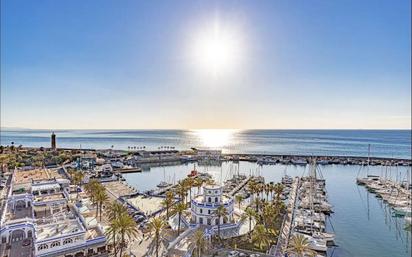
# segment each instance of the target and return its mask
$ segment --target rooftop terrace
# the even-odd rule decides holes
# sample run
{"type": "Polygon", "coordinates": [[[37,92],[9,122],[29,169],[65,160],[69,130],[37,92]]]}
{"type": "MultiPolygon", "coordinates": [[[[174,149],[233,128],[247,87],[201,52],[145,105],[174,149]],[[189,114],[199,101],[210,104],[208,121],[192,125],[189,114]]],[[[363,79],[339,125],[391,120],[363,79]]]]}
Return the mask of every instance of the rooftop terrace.
{"type": "Polygon", "coordinates": [[[24,184],[29,183],[33,180],[43,180],[54,179],[52,178],[59,179],[64,177],[56,171],[58,170],[46,169],[35,169],[33,170],[17,170],[14,174],[13,180],[13,184],[24,184]]]}
{"type": "Polygon", "coordinates": [[[79,221],[75,218],[66,218],[62,220],[58,220],[55,222],[43,225],[38,225],[36,231],[37,240],[42,240],[54,237],[61,236],[66,234],[85,231],[83,227],[79,221]]]}

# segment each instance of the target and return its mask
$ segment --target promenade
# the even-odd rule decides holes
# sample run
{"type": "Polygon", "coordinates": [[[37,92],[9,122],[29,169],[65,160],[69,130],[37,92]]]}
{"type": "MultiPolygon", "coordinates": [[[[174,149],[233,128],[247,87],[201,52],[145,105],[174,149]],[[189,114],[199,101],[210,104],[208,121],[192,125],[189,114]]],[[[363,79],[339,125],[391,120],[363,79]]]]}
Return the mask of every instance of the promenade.
{"type": "Polygon", "coordinates": [[[284,219],[280,230],[280,234],[276,245],[272,246],[269,251],[270,255],[278,257],[282,257],[288,246],[290,236],[291,232],[294,214],[297,197],[297,193],[300,185],[300,178],[296,177],[293,182],[292,187],[289,198],[287,209],[287,213],[284,219]]]}

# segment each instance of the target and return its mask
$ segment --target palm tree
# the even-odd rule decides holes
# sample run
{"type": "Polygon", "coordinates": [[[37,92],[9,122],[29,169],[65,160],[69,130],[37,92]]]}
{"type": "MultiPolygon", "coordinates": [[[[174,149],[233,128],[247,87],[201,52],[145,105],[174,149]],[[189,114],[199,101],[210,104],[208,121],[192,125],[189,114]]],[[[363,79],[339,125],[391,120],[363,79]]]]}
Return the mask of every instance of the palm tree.
{"type": "Polygon", "coordinates": [[[162,202],[162,207],[163,205],[166,209],[166,219],[170,218],[169,217],[169,210],[172,205],[174,202],[174,195],[172,191],[168,191],[165,198],[162,202]]]}
{"type": "Polygon", "coordinates": [[[197,257],[201,257],[201,256],[203,252],[206,248],[207,242],[204,236],[204,232],[200,229],[196,230],[192,238],[192,242],[195,246],[197,257]]]}
{"type": "Polygon", "coordinates": [[[261,206],[262,200],[258,197],[254,199],[253,203],[255,204],[256,212],[257,213],[259,213],[260,209],[260,204],[261,206]]]}
{"type": "Polygon", "coordinates": [[[180,235],[180,231],[181,219],[182,214],[187,208],[186,209],[186,204],[183,202],[179,202],[179,203],[175,205],[174,211],[178,214],[178,235],[180,235]]]}
{"type": "Polygon", "coordinates": [[[192,186],[197,187],[197,194],[201,193],[200,192],[200,188],[203,184],[203,180],[198,177],[196,177],[194,181],[194,185],[192,186]]]}
{"type": "Polygon", "coordinates": [[[244,219],[248,219],[249,221],[249,234],[250,234],[252,227],[251,229],[252,225],[252,222],[253,218],[257,217],[256,216],[256,214],[255,210],[252,209],[254,208],[248,207],[247,207],[242,217],[244,219]]]}
{"type": "Polygon", "coordinates": [[[120,215],[127,213],[127,208],[123,205],[115,201],[109,206],[107,211],[107,215],[110,221],[117,219],[120,215]]]}
{"type": "Polygon", "coordinates": [[[255,181],[254,180],[250,180],[248,184],[249,188],[250,191],[252,195],[252,199],[253,199],[255,192],[256,194],[257,189],[257,185],[255,181]]]}
{"type": "Polygon", "coordinates": [[[184,202],[185,204],[185,197],[187,193],[187,188],[186,184],[184,181],[184,180],[179,182],[176,188],[176,192],[180,197],[183,203],[184,202]]]}
{"type": "Polygon", "coordinates": [[[192,187],[193,187],[195,182],[193,178],[191,177],[185,179],[185,183],[186,187],[189,191],[190,203],[192,199],[192,187]]]}
{"type": "Polygon", "coordinates": [[[159,217],[155,217],[150,221],[148,225],[151,234],[152,233],[154,235],[156,244],[156,256],[158,257],[159,255],[158,251],[159,247],[159,244],[160,236],[163,230],[166,226],[166,225],[165,221],[161,218],[159,217]]]}
{"type": "Polygon", "coordinates": [[[286,250],[287,253],[291,253],[296,255],[298,257],[303,257],[308,254],[310,256],[316,256],[316,252],[310,249],[309,246],[309,242],[307,238],[302,235],[298,234],[299,235],[294,235],[291,239],[289,243],[289,247],[286,250]]]}
{"type": "Polygon", "coordinates": [[[275,195],[276,193],[276,201],[280,201],[280,197],[283,192],[284,188],[284,187],[281,183],[277,183],[276,185],[275,183],[274,189],[275,195]]]}
{"type": "Polygon", "coordinates": [[[100,184],[99,183],[96,179],[91,179],[93,180],[90,180],[88,184],[85,185],[85,189],[86,193],[88,193],[91,198],[92,196],[94,191],[98,188],[100,184]]]}
{"type": "Polygon", "coordinates": [[[252,235],[252,240],[253,242],[257,242],[260,250],[263,250],[263,246],[268,246],[270,243],[270,237],[266,230],[264,225],[260,224],[255,227],[253,232],[252,235]]]}
{"type": "MultiPolygon", "coordinates": [[[[83,181],[84,177],[84,173],[80,171],[76,172],[77,171],[71,171],[70,173],[73,184],[77,186],[78,187],[80,186],[82,181],[83,181]]],[[[77,196],[76,194],[76,200],[78,200],[79,196],[79,191],[76,187],[77,196]]]]}
{"type": "Polygon", "coordinates": [[[243,196],[238,194],[238,195],[235,196],[235,200],[238,204],[238,208],[240,209],[241,207],[241,203],[243,200],[243,196]]]}
{"type": "Polygon", "coordinates": [[[105,233],[107,237],[107,238],[111,238],[111,239],[113,246],[114,252],[114,256],[117,256],[117,252],[116,237],[118,236],[119,230],[119,224],[117,221],[117,219],[114,219],[110,221],[109,228],[108,228],[105,233]]]}
{"type": "Polygon", "coordinates": [[[217,218],[218,232],[219,239],[220,237],[220,225],[221,225],[220,221],[222,217],[226,217],[228,214],[227,209],[223,206],[225,205],[220,205],[216,210],[214,214],[217,218]]]}
{"type": "Polygon", "coordinates": [[[264,183],[260,183],[258,187],[258,188],[260,195],[261,199],[265,198],[263,197],[263,193],[265,188],[265,184],[264,183]]]}
{"type": "Polygon", "coordinates": [[[108,211],[108,217],[110,221],[110,224],[106,234],[108,238],[112,238],[112,240],[114,251],[114,256],[118,255],[117,254],[117,250],[116,239],[118,231],[118,223],[115,221],[122,215],[127,215],[127,208],[121,204],[115,201],[109,207],[107,211],[108,211]]]}
{"type": "Polygon", "coordinates": [[[266,204],[262,209],[261,215],[261,219],[267,230],[269,232],[270,229],[274,230],[275,228],[276,230],[276,224],[277,218],[279,215],[279,209],[278,209],[272,204],[266,204]]]}
{"type": "Polygon", "coordinates": [[[266,196],[266,200],[269,201],[270,186],[270,184],[266,184],[264,188],[264,189],[266,196]]]}
{"type": "Polygon", "coordinates": [[[96,204],[96,219],[98,215],[98,203],[96,199],[97,192],[101,186],[98,181],[93,179],[94,180],[90,180],[88,184],[86,184],[84,188],[85,188],[86,193],[88,194],[91,201],[95,206],[96,204]]]}
{"type": "Polygon", "coordinates": [[[131,216],[126,213],[121,215],[115,220],[119,236],[120,236],[120,244],[121,242],[120,249],[120,256],[122,256],[123,250],[126,246],[126,238],[130,240],[138,235],[138,231],[137,226],[135,222],[131,216]]]}
{"type": "Polygon", "coordinates": [[[95,200],[97,204],[98,209],[100,213],[99,221],[100,220],[101,222],[102,214],[102,208],[103,204],[107,202],[108,201],[108,197],[105,188],[99,184],[100,186],[96,192],[95,190],[95,200]]]}

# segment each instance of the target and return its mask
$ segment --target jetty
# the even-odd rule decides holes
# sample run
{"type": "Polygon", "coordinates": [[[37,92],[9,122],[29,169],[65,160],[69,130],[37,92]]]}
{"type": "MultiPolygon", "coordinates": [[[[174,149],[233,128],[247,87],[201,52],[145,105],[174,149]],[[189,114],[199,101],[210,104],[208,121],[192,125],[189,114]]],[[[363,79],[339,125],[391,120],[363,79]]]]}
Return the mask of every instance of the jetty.
{"type": "Polygon", "coordinates": [[[270,255],[278,257],[282,257],[284,253],[288,246],[290,235],[291,235],[293,219],[295,210],[298,191],[300,184],[300,178],[296,177],[293,182],[290,193],[287,209],[287,215],[285,216],[281,226],[279,237],[276,245],[272,246],[269,252],[270,255]]]}
{"type": "Polygon", "coordinates": [[[134,167],[132,168],[128,168],[114,169],[113,172],[116,173],[137,173],[142,172],[142,168],[138,167],[134,167]]]}
{"type": "Polygon", "coordinates": [[[230,196],[233,196],[246,185],[247,185],[247,184],[250,180],[253,177],[251,176],[250,176],[245,179],[237,186],[231,191],[229,193],[230,196]]]}
{"type": "Polygon", "coordinates": [[[175,188],[176,186],[177,188],[178,182],[177,184],[171,185],[167,187],[157,189],[153,191],[152,191],[150,195],[157,196],[162,195],[168,191],[169,191],[175,188]]]}

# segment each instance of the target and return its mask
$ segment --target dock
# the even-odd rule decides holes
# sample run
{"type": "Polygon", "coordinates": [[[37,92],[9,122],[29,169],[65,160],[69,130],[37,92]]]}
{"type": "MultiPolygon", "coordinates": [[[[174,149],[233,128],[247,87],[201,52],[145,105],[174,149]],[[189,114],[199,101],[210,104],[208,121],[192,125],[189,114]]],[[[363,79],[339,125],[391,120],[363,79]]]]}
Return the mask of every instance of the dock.
{"type": "Polygon", "coordinates": [[[178,184],[171,185],[167,187],[163,188],[161,188],[154,190],[151,194],[151,195],[156,196],[162,195],[168,191],[173,189],[174,188],[179,184],[177,183],[178,184]]]}
{"type": "Polygon", "coordinates": [[[138,173],[142,172],[142,168],[138,167],[133,167],[135,168],[130,168],[118,169],[114,169],[113,172],[116,173],[138,173]]]}
{"type": "Polygon", "coordinates": [[[283,252],[284,253],[288,246],[290,235],[291,233],[294,214],[296,203],[298,190],[300,186],[300,178],[296,177],[293,182],[292,187],[289,198],[287,209],[288,212],[284,219],[282,223],[278,240],[276,245],[272,246],[269,251],[270,255],[278,257],[284,257],[283,252]]]}
{"type": "Polygon", "coordinates": [[[231,191],[229,193],[230,196],[233,196],[240,190],[249,182],[252,177],[253,176],[250,176],[245,179],[237,186],[231,191]]]}

